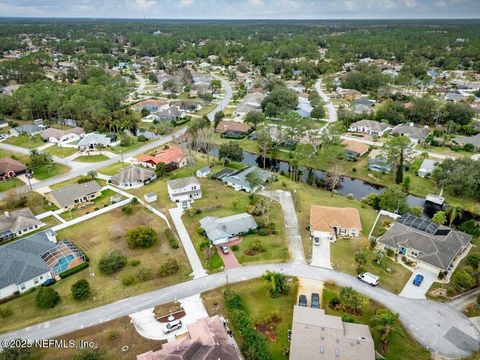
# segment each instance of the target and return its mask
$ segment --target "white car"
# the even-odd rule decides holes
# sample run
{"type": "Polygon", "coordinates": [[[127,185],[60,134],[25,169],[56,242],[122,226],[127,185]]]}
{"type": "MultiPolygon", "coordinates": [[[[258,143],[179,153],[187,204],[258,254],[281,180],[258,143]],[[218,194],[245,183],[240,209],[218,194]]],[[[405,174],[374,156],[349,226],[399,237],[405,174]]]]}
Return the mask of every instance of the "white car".
{"type": "Polygon", "coordinates": [[[221,245],[220,247],[223,254],[225,254],[225,255],[229,253],[229,249],[228,246],[224,245],[221,245]]]}
{"type": "Polygon", "coordinates": [[[370,285],[371,286],[377,286],[379,282],[379,277],[370,273],[366,272],[359,275],[358,274],[358,279],[370,285]]]}
{"type": "Polygon", "coordinates": [[[168,334],[182,327],[182,323],[181,320],[173,320],[165,325],[163,329],[164,334],[168,334]]]}

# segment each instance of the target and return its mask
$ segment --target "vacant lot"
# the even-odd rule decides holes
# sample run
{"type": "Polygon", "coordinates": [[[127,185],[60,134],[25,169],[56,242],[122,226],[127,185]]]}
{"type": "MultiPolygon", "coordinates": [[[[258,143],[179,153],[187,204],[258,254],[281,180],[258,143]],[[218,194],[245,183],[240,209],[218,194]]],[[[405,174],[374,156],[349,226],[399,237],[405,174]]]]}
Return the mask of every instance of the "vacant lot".
{"type": "MultiPolygon", "coordinates": [[[[287,331],[291,328],[293,313],[293,307],[296,302],[297,288],[297,284],[296,279],[290,279],[290,294],[287,296],[281,296],[277,298],[270,298],[268,291],[268,284],[262,278],[235,284],[228,287],[240,295],[245,305],[246,310],[252,320],[253,324],[257,325],[262,322],[271,315],[277,315],[280,319],[280,321],[273,330],[275,334],[275,339],[271,338],[267,341],[268,349],[272,355],[273,359],[288,359],[282,352],[290,346],[287,337],[287,331]]],[[[202,294],[206,308],[210,316],[220,314],[226,316],[226,312],[223,299],[223,293],[225,286],[202,294]]],[[[240,329],[232,328],[236,339],[241,347],[241,336],[239,333],[240,329]]]]}
{"type": "Polygon", "coordinates": [[[109,159],[109,157],[105,155],[101,154],[97,154],[99,155],[83,155],[78,157],[74,159],[74,161],[90,163],[99,162],[101,162],[109,159]]]}
{"type": "Polygon", "coordinates": [[[14,137],[11,137],[3,141],[5,142],[5,143],[30,149],[36,148],[44,144],[43,139],[39,136],[30,136],[25,134],[14,137]]]}
{"type": "Polygon", "coordinates": [[[14,314],[6,321],[0,321],[0,332],[4,332],[39,322],[77,312],[90,308],[113,302],[117,300],[187,280],[191,271],[188,261],[182,248],[173,250],[163,235],[166,225],[164,221],[141,206],[135,206],[133,214],[129,215],[124,214],[121,209],[116,209],[87,221],[83,222],[60,231],[57,236],[59,240],[69,239],[90,257],[90,267],[66,279],[60,281],[52,287],[58,291],[61,297],[61,302],[54,309],[46,310],[40,310],[35,305],[35,299],[36,291],[23,295],[0,306],[12,308],[14,314]],[[128,275],[136,276],[140,269],[156,271],[168,258],[176,258],[180,266],[179,272],[171,276],[140,282],[128,286],[122,285],[122,278],[128,275]],[[150,249],[129,249],[124,238],[127,231],[138,226],[146,226],[154,228],[160,239],[159,243],[150,249]],[[118,250],[127,257],[129,262],[137,259],[141,262],[136,266],[128,265],[120,271],[111,275],[101,274],[98,269],[98,262],[102,255],[111,250],[118,250]],[[73,300],[70,289],[73,283],[82,278],[87,279],[90,283],[93,295],[88,300],[81,302],[73,300]]]}
{"type": "Polygon", "coordinates": [[[74,153],[78,152],[78,148],[64,147],[60,147],[56,145],[55,145],[42,150],[42,152],[50,154],[54,156],[56,156],[64,158],[74,154],[74,153]]]}
{"type": "Polygon", "coordinates": [[[54,163],[53,166],[44,166],[36,169],[32,171],[33,175],[33,177],[39,180],[43,180],[66,173],[70,171],[70,169],[68,166],[57,163],[54,163]]]}

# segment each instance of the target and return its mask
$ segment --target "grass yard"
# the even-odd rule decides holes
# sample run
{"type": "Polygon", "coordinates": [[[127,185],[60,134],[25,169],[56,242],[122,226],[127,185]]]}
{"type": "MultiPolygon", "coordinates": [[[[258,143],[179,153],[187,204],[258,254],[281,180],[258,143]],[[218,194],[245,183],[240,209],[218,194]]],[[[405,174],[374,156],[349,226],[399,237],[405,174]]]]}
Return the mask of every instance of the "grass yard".
{"type": "Polygon", "coordinates": [[[14,152],[9,151],[4,149],[0,149],[0,158],[8,157],[18,161],[24,164],[26,164],[29,160],[29,156],[14,152]]]}
{"type": "Polygon", "coordinates": [[[66,173],[70,171],[70,167],[55,162],[53,167],[47,166],[41,167],[36,169],[32,171],[33,175],[34,178],[38,180],[43,180],[60,175],[66,173]]]}
{"type": "MultiPolygon", "coordinates": [[[[79,180],[84,178],[84,176],[79,176],[62,182],[56,183],[50,186],[49,185],[50,189],[58,189],[68,185],[77,184],[79,180]]],[[[106,185],[106,181],[102,179],[97,179],[99,178],[95,179],[100,185],[100,186],[104,186],[106,185]]]]}
{"type": "Polygon", "coordinates": [[[90,163],[101,162],[109,159],[109,157],[103,154],[99,154],[97,155],[83,155],[78,157],[73,160],[79,162],[90,163]]]}
{"type": "Polygon", "coordinates": [[[443,155],[454,157],[470,157],[474,154],[472,153],[461,149],[457,151],[452,150],[450,147],[446,146],[436,146],[432,145],[427,148],[424,148],[419,145],[418,145],[414,148],[417,150],[425,152],[431,152],[443,155]]]}
{"type": "Polygon", "coordinates": [[[61,301],[54,309],[42,310],[36,307],[35,302],[36,291],[30,292],[1,305],[0,307],[8,307],[14,312],[8,319],[0,321],[0,332],[6,332],[40,322],[85,310],[149,291],[182,282],[190,278],[191,269],[183,249],[172,249],[168,242],[164,237],[163,233],[166,228],[165,222],[141,206],[135,206],[133,214],[129,215],[124,214],[120,208],[113,210],[89,220],[59,231],[57,236],[59,240],[68,239],[76,245],[90,257],[90,267],[53,285],[54,289],[60,293],[61,301]],[[126,231],[139,226],[147,226],[153,228],[159,236],[160,242],[150,249],[129,249],[125,240],[126,231]],[[181,268],[176,274],[162,278],[156,278],[146,281],[139,281],[129,286],[123,285],[121,280],[126,276],[135,276],[140,269],[155,271],[170,258],[176,258],[181,268]],[[109,250],[117,250],[127,256],[129,262],[134,259],[141,261],[137,267],[129,264],[119,272],[107,276],[98,271],[98,260],[109,250]],[[70,288],[72,284],[83,277],[89,281],[92,292],[91,298],[82,302],[75,301],[72,297],[70,288]]]}
{"type": "MultiPolygon", "coordinates": [[[[431,354],[411,337],[404,327],[400,324],[397,332],[393,332],[391,338],[387,352],[384,356],[389,360],[427,360],[431,359],[431,354]]],[[[322,301],[322,308],[324,308],[327,315],[332,315],[336,316],[349,315],[357,323],[371,325],[371,318],[377,310],[383,308],[383,306],[371,300],[364,308],[361,315],[353,315],[339,310],[333,309],[328,306],[330,300],[334,297],[338,297],[340,288],[330,284],[326,283],[323,290],[322,301]]],[[[370,325],[370,330],[375,343],[376,350],[380,352],[380,334],[370,325]]]]}
{"type": "MultiPolygon", "coordinates": [[[[118,194],[111,189],[107,189],[102,191],[101,195],[93,200],[93,204],[89,206],[82,208],[74,209],[67,211],[63,212],[60,216],[67,221],[69,221],[97,210],[107,206],[111,204],[109,199],[113,196],[118,194]]],[[[122,198],[123,200],[123,195],[122,198]]]]}
{"type": "Polygon", "coordinates": [[[64,147],[60,147],[56,145],[55,145],[42,150],[43,153],[46,153],[63,158],[65,158],[78,152],[78,148],[64,147]]]}
{"type": "Polygon", "coordinates": [[[116,163],[112,164],[98,170],[98,173],[111,176],[115,175],[121,169],[130,165],[129,164],[120,162],[118,162],[116,163]]]}
{"type": "Polygon", "coordinates": [[[13,188],[20,187],[26,184],[18,178],[11,178],[13,179],[2,181],[0,181],[0,192],[3,192],[13,188]]]}
{"type": "Polygon", "coordinates": [[[209,104],[204,106],[202,106],[204,107],[195,114],[199,116],[199,117],[203,117],[203,116],[208,114],[215,109],[218,105],[219,104],[209,104]]]}
{"type": "MultiPolygon", "coordinates": [[[[293,315],[293,307],[296,302],[297,288],[296,280],[291,281],[291,290],[289,296],[281,296],[275,299],[270,297],[268,293],[268,284],[260,278],[244,282],[231,285],[228,287],[240,295],[245,305],[246,310],[252,319],[253,324],[257,324],[263,321],[269,316],[273,314],[277,315],[282,319],[275,329],[276,339],[273,341],[267,340],[268,351],[272,354],[272,359],[288,359],[282,352],[290,346],[287,336],[287,332],[291,327],[293,315]]],[[[210,316],[221,314],[225,316],[227,315],[223,299],[223,293],[225,286],[202,294],[205,306],[210,316]]],[[[241,348],[241,336],[238,332],[242,329],[236,329],[232,327],[235,338],[241,348]]]]}
{"type": "Polygon", "coordinates": [[[113,147],[108,148],[108,151],[110,151],[117,154],[126,153],[133,150],[138,148],[148,143],[146,142],[142,142],[138,141],[136,137],[132,137],[130,138],[131,144],[127,146],[120,146],[120,145],[113,147]]]}
{"type": "Polygon", "coordinates": [[[60,224],[60,222],[57,218],[52,215],[45,218],[41,219],[42,222],[46,224],[46,225],[42,230],[47,228],[51,228],[52,227],[60,224]]]}
{"type": "Polygon", "coordinates": [[[40,136],[31,136],[24,134],[15,137],[11,137],[3,141],[5,143],[29,149],[33,149],[45,144],[40,136]]]}
{"type": "MultiPolygon", "coordinates": [[[[87,342],[93,342],[105,360],[112,360],[117,359],[128,360],[133,358],[137,355],[152,350],[156,351],[160,349],[163,342],[154,340],[147,339],[138,334],[134,327],[130,322],[130,317],[123,317],[118,319],[70,333],[56,339],[68,341],[74,339],[78,345],[80,341],[87,342]],[[121,350],[123,346],[128,346],[128,351],[124,352],[121,350]]],[[[30,360],[56,360],[71,359],[76,355],[80,353],[80,350],[59,348],[52,347],[47,349],[40,349],[36,348],[32,351],[30,360]]]]}

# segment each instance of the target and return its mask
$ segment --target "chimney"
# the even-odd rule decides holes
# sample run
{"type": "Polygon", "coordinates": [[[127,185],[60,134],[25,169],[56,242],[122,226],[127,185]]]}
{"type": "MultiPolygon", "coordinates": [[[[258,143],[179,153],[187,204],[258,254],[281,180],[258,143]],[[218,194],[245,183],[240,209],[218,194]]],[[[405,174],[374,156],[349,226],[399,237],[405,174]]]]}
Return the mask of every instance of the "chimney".
{"type": "Polygon", "coordinates": [[[49,241],[50,241],[56,244],[57,243],[56,232],[54,230],[50,229],[48,229],[45,233],[49,241]]]}
{"type": "Polygon", "coordinates": [[[5,217],[9,219],[10,218],[10,214],[9,211],[5,211],[4,214],[5,217]]]}

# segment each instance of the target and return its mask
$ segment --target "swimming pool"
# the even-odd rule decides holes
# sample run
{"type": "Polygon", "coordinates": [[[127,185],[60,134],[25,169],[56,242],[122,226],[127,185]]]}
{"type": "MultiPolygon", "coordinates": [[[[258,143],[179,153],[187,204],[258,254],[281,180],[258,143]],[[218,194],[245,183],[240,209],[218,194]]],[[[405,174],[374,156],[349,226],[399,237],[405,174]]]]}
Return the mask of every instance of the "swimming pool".
{"type": "Polygon", "coordinates": [[[68,269],[70,262],[75,259],[75,256],[74,256],[70,254],[59,259],[55,265],[52,269],[53,272],[57,274],[59,274],[63,272],[68,269]]]}

